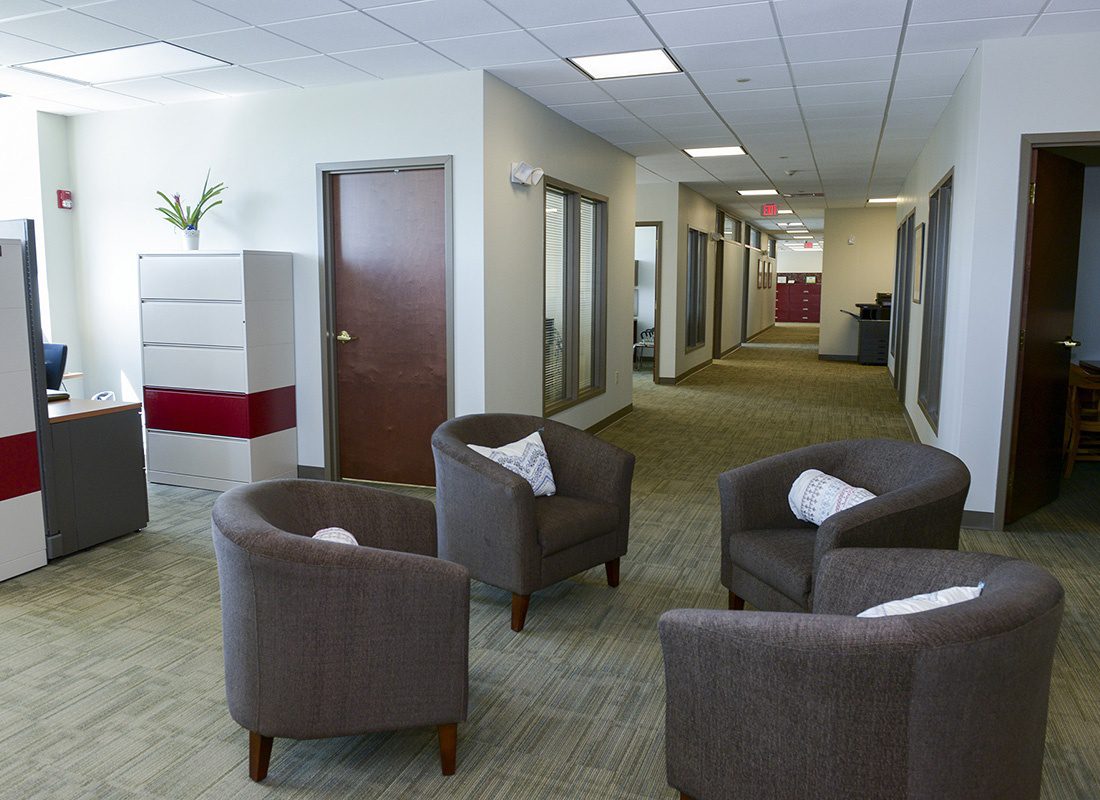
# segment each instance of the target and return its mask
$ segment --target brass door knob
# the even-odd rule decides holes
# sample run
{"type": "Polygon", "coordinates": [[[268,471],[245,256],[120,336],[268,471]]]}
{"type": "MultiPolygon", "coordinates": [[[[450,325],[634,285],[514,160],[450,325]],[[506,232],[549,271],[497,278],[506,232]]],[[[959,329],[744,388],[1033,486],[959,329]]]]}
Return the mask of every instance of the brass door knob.
{"type": "Polygon", "coordinates": [[[1064,340],[1060,340],[1055,343],[1070,349],[1077,347],[1079,347],[1081,343],[1067,336],[1064,340]]]}
{"type": "Polygon", "coordinates": [[[358,339],[358,337],[350,335],[346,330],[341,330],[339,334],[335,337],[337,341],[343,343],[347,343],[352,341],[358,339]]]}

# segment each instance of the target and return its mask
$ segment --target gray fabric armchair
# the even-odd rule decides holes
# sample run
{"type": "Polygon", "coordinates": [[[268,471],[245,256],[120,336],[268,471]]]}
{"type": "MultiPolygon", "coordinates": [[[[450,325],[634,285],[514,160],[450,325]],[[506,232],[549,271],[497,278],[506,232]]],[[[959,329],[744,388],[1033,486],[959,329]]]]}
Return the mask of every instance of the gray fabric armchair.
{"type": "Polygon", "coordinates": [[[440,557],[465,565],[473,578],[512,592],[512,630],[522,631],[531,593],[602,563],[610,586],[618,586],[620,559],[627,551],[634,455],[577,429],[539,417],[505,414],[483,414],[457,418],[441,424],[431,439],[436,465],[436,498],[439,527],[440,557]],[[496,447],[522,438],[540,429],[558,491],[553,497],[536,497],[525,479],[470,449],[468,443],[496,447]]]}
{"type": "Polygon", "coordinates": [[[824,555],[839,547],[893,547],[957,549],[963,508],[970,484],[970,473],[958,457],[933,447],[899,440],[865,439],[824,443],[781,454],[728,471],[719,476],[722,520],[721,547],[721,582],[729,591],[729,608],[740,610],[746,601],[759,610],[788,611],[810,610],[813,602],[814,576],[824,555]],[[819,528],[797,519],[789,508],[788,493],[798,475],[812,467],[875,493],[878,497],[829,517],[819,528]]]}
{"type": "Polygon", "coordinates": [[[298,480],[272,480],[231,489],[216,500],[211,517],[222,604],[226,691],[231,717],[249,732],[251,777],[258,782],[266,776],[274,737],[314,739],[424,726],[437,726],[443,774],[455,773],[457,723],[467,719],[469,583],[465,568],[436,558],[435,508],[427,501],[351,484],[298,480]],[[310,539],[317,529],[342,526],[356,537],[361,547],[310,539]]]}
{"type": "Polygon", "coordinates": [[[1051,669],[1063,607],[1063,588],[1050,574],[1031,564],[990,554],[933,550],[846,548],[824,556],[813,614],[678,610],[666,612],[658,623],[665,661],[667,778],[684,800],[850,800],[854,798],[910,798],[914,800],[1033,800],[1039,797],[1051,669]],[[975,585],[982,580],[987,585],[979,599],[912,615],[860,620],[853,615],[878,603],[957,585],[975,585]]]}

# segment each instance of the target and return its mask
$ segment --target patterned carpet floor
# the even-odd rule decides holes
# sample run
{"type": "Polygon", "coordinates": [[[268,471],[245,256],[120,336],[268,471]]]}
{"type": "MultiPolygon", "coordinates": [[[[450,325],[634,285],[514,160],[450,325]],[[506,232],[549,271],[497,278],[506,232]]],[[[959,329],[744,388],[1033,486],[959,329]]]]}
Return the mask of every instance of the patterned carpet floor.
{"type": "MultiPolygon", "coordinates": [[[[599,568],[534,595],[523,635],[508,630],[508,594],[475,582],[471,607],[470,720],[460,727],[458,775],[445,780],[439,773],[434,731],[418,730],[308,742],[276,741],[268,781],[256,786],[247,779],[245,734],[229,719],[224,703],[217,579],[208,528],[214,493],[153,485],[149,529],[65,559],[0,585],[0,798],[446,798],[488,800],[492,798],[672,798],[663,775],[663,668],[654,624],[664,610],[677,607],[723,607],[726,595],[718,581],[719,523],[715,475],[729,467],[816,441],[853,436],[909,436],[884,369],[818,360],[799,340],[780,347],[747,347],[675,387],[655,386],[647,375],[635,376],[635,412],[601,434],[637,454],[630,551],[623,561],[621,587],[609,590],[599,568]]],[[[965,547],[1019,555],[1047,566],[1065,583],[1069,597],[1054,676],[1044,798],[1095,798],[1100,784],[1100,503],[1100,464],[1079,468],[1062,501],[1003,533],[964,532],[965,547]]],[[[766,338],[787,336],[779,327],[766,338]]]]}

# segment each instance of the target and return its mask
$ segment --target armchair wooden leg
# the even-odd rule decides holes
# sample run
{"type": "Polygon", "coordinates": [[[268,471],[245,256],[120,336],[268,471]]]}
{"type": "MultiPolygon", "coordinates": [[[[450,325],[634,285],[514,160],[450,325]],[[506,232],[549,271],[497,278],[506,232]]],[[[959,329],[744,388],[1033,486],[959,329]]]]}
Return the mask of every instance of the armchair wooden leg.
{"type": "Polygon", "coordinates": [[[605,567],[608,585],[613,588],[618,587],[620,580],[620,559],[616,558],[605,563],[605,567]]]}
{"type": "Polygon", "coordinates": [[[511,629],[515,632],[521,632],[524,626],[530,600],[530,595],[521,595],[513,593],[511,604],[511,629]]]}
{"type": "Polygon", "coordinates": [[[730,591],[729,594],[729,610],[744,610],[745,600],[734,593],[734,592],[730,591]]]}
{"type": "Polygon", "coordinates": [[[694,800],[689,795],[683,792],[680,792],[680,800],[694,800]]]}
{"type": "Polygon", "coordinates": [[[249,731],[249,767],[250,777],[253,781],[260,782],[267,776],[273,741],[273,737],[262,735],[253,731],[249,731]]]}
{"type": "Polygon", "coordinates": [[[454,775],[456,770],[457,738],[457,722],[438,726],[438,734],[442,775],[447,776],[454,775]]]}

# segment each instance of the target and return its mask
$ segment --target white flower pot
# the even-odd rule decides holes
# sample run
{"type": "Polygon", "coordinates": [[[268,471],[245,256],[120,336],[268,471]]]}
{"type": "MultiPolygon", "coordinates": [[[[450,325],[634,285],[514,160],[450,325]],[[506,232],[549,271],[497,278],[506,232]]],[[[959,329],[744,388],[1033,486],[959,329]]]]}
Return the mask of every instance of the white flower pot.
{"type": "Polygon", "coordinates": [[[199,230],[195,229],[186,229],[182,231],[185,248],[187,250],[199,250],[199,230]]]}

